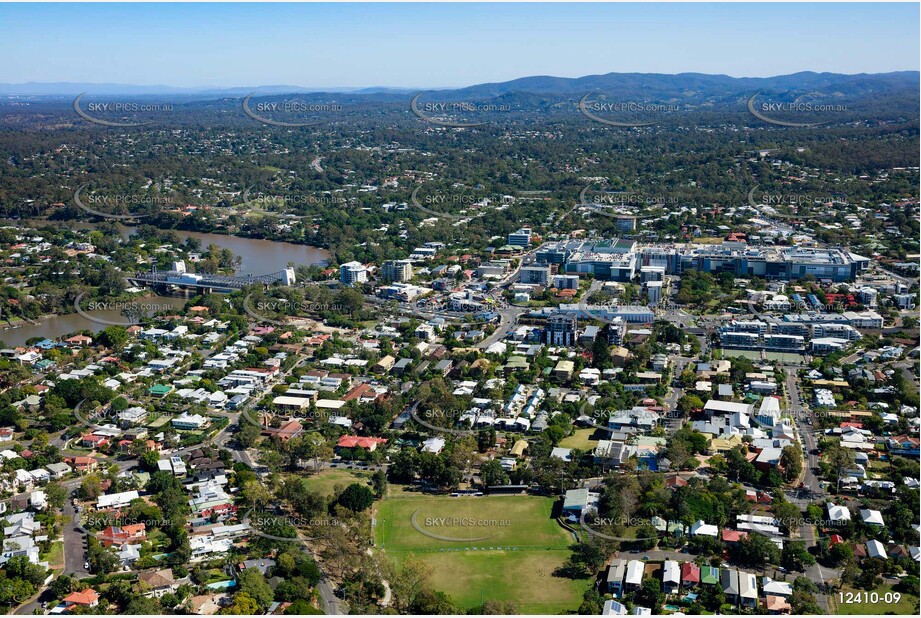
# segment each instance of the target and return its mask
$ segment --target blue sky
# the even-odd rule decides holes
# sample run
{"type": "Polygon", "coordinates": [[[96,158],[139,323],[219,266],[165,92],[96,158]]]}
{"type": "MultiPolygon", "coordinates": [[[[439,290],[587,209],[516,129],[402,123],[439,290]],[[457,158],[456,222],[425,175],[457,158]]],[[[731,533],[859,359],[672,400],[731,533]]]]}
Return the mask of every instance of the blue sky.
{"type": "Polygon", "coordinates": [[[769,76],[806,70],[850,73],[919,70],[919,4],[787,4],[405,4],[0,4],[0,82],[16,83],[32,81],[108,82],[193,87],[220,87],[282,84],[314,87],[391,86],[435,88],[506,80],[529,75],[578,76],[606,72],[718,73],[736,76],[769,76]]]}

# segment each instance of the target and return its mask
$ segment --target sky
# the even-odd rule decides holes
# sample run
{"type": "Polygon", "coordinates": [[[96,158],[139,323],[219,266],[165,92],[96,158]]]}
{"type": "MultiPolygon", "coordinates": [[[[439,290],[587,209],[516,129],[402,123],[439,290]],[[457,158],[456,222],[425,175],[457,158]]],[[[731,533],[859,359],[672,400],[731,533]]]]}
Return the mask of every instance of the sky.
{"type": "Polygon", "coordinates": [[[851,73],[919,70],[919,3],[717,4],[649,4],[0,4],[0,83],[53,82],[57,81],[198,87],[235,87],[271,85],[314,87],[456,87],[534,75],[572,77],[613,72],[704,73],[762,77],[805,71],[851,73]]]}

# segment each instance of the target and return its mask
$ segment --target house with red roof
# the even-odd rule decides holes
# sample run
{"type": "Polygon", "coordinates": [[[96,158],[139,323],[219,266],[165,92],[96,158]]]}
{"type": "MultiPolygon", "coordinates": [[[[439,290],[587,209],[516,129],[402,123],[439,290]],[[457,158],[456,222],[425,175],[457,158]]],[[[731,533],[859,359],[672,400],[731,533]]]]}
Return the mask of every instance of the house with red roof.
{"type": "Polygon", "coordinates": [[[670,489],[675,489],[686,486],[688,485],[688,481],[679,476],[676,475],[666,478],[665,482],[665,486],[670,489]]]}
{"type": "Polygon", "coordinates": [[[295,419],[291,419],[278,428],[267,428],[262,431],[263,435],[278,437],[282,442],[286,442],[295,437],[303,433],[303,425],[295,419]]]}
{"type": "Polygon", "coordinates": [[[357,385],[347,392],[342,398],[343,401],[351,401],[356,400],[360,403],[371,403],[382,397],[383,393],[379,393],[372,385],[366,383],[362,383],[357,385]]]}
{"type": "Polygon", "coordinates": [[[681,573],[681,583],[684,588],[690,588],[699,584],[700,580],[700,566],[691,562],[686,562],[681,565],[680,575],[681,573]]]}
{"type": "Polygon", "coordinates": [[[383,438],[352,436],[345,435],[340,437],[337,443],[337,448],[362,448],[371,452],[375,451],[378,445],[386,444],[388,440],[383,438]]]}
{"type": "Polygon", "coordinates": [[[788,614],[791,612],[792,608],[789,602],[783,597],[775,595],[766,595],[765,600],[765,609],[771,614],[777,615],[782,614],[788,614]]]}
{"type": "Polygon", "coordinates": [[[120,527],[116,526],[110,526],[104,529],[99,535],[99,539],[104,547],[114,546],[119,547],[127,543],[139,543],[146,540],[146,525],[143,523],[125,525],[120,527]]]}
{"type": "Polygon", "coordinates": [[[97,606],[100,596],[94,589],[90,588],[84,590],[72,592],[63,599],[64,604],[69,607],[75,605],[90,608],[97,606]]]}
{"type": "Polygon", "coordinates": [[[78,472],[90,472],[95,470],[99,464],[94,458],[86,456],[76,456],[70,460],[70,462],[78,472]]]}
{"type": "Polygon", "coordinates": [[[98,449],[103,448],[109,444],[109,440],[106,437],[93,434],[89,434],[81,437],[81,443],[84,447],[98,449]]]}
{"type": "Polygon", "coordinates": [[[748,539],[748,533],[743,531],[728,530],[724,529],[721,533],[721,538],[723,542],[730,544],[734,544],[739,542],[743,539],[748,539]]]}

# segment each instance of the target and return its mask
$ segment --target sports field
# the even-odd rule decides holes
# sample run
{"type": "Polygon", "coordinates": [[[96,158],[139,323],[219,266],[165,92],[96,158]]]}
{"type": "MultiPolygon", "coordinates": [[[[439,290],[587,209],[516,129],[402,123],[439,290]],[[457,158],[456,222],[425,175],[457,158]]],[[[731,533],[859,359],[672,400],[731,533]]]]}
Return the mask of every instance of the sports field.
{"type": "Polygon", "coordinates": [[[448,594],[456,604],[469,609],[486,599],[514,601],[522,613],[557,613],[577,610],[589,580],[573,580],[553,576],[553,572],[566,561],[574,538],[551,518],[553,499],[530,496],[459,497],[423,496],[401,496],[385,498],[376,511],[375,542],[397,564],[408,553],[414,553],[432,566],[432,582],[435,588],[448,594]]]}

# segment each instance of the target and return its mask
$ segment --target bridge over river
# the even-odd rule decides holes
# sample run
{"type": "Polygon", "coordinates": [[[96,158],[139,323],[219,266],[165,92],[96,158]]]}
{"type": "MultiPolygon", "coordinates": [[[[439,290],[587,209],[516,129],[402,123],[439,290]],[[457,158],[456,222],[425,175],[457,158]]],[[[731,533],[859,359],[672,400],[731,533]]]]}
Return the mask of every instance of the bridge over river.
{"type": "Polygon", "coordinates": [[[164,291],[175,288],[184,289],[195,289],[207,292],[232,292],[254,284],[259,284],[266,287],[279,282],[289,286],[295,282],[294,269],[287,269],[275,273],[260,275],[244,275],[232,276],[205,274],[196,274],[180,271],[154,271],[142,273],[136,273],[126,278],[132,285],[143,286],[164,291]]]}

